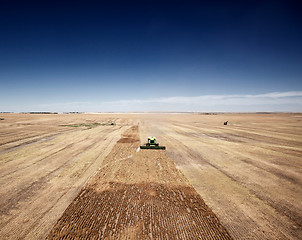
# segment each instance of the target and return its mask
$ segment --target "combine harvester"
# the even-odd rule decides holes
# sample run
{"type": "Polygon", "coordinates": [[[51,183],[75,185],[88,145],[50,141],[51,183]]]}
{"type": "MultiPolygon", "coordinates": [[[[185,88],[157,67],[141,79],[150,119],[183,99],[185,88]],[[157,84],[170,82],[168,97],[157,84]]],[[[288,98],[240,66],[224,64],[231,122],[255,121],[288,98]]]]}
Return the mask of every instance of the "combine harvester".
{"type": "Polygon", "coordinates": [[[164,146],[159,146],[159,144],[157,142],[155,137],[148,137],[148,141],[145,146],[140,146],[140,149],[160,149],[164,150],[167,148],[164,146]]]}

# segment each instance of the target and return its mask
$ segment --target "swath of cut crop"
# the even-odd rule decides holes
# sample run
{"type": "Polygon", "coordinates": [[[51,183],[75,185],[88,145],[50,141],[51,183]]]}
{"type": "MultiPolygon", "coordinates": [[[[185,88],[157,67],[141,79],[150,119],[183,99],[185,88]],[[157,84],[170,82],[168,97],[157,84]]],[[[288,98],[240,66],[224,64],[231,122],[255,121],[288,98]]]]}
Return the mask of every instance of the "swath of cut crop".
{"type": "Polygon", "coordinates": [[[68,239],[79,238],[83,239],[114,238],[112,239],[129,237],[136,239],[231,239],[230,235],[220,223],[215,215],[196,192],[193,187],[169,187],[163,184],[152,183],[138,184],[126,184],[111,182],[105,185],[109,187],[102,192],[98,192],[91,188],[84,188],[73,202],[66,210],[46,239],[68,239]]]}
{"type": "Polygon", "coordinates": [[[146,150],[136,151],[140,143],[138,135],[138,127],[134,126],[128,129],[122,136],[110,153],[104,160],[99,170],[89,181],[59,219],[48,235],[47,239],[232,239],[227,231],[216,216],[182,174],[176,168],[173,162],[163,150],[146,150]]]}

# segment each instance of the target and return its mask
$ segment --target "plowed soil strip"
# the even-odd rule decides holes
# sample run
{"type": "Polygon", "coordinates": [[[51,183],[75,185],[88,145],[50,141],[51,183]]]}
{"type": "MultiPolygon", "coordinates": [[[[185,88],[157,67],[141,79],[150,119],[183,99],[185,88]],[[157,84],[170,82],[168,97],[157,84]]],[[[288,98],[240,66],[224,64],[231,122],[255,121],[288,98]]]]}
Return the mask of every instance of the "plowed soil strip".
{"type": "Polygon", "coordinates": [[[132,239],[231,239],[229,234],[212,211],[204,202],[200,196],[179,171],[163,150],[147,150],[135,151],[139,145],[138,127],[131,127],[124,135],[104,161],[104,165],[100,168],[96,175],[91,178],[75,199],[69,206],[48,235],[47,239],[132,239]]]}

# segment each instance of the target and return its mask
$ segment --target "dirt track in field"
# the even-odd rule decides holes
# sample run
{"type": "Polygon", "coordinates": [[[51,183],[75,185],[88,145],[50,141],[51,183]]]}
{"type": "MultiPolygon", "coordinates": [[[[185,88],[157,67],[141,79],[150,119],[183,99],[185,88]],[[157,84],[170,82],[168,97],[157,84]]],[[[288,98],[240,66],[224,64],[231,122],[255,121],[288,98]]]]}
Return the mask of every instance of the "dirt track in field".
{"type": "Polygon", "coordinates": [[[75,238],[90,239],[112,239],[213,239],[232,239],[215,215],[181,173],[176,169],[174,164],[163,150],[139,150],[139,140],[138,127],[133,127],[126,132],[103,162],[103,166],[95,176],[91,178],[73,202],[69,206],[50,233],[47,239],[71,239],[75,238]]]}
{"type": "MultiPolygon", "coordinates": [[[[90,214],[94,215],[94,203],[103,198],[110,199],[110,205],[115,206],[119,203],[125,214],[123,218],[107,204],[104,209],[112,211],[106,220],[91,222],[93,228],[99,224],[106,228],[97,234],[117,236],[121,239],[158,236],[164,239],[167,234],[173,234],[183,239],[203,233],[200,225],[195,228],[196,221],[207,221],[201,217],[207,214],[218,217],[219,221],[234,239],[293,239],[301,239],[302,231],[302,114],[223,114],[213,115],[191,114],[90,114],[56,115],[0,114],[0,141],[0,239],[41,239],[67,233],[60,230],[65,213],[72,210],[72,203],[80,192],[90,214]],[[150,135],[157,137],[161,144],[167,147],[166,151],[142,150],[136,152],[138,145],[145,143],[145,139],[150,135]],[[178,212],[182,217],[176,223],[158,217],[163,216],[154,212],[163,212],[172,218],[178,212]],[[124,132],[132,126],[139,126],[139,136],[124,132]],[[84,127],[95,123],[103,123],[95,128],[84,127]],[[165,207],[167,202],[171,203],[171,211],[165,207]],[[195,199],[198,211],[194,213],[195,199]],[[223,122],[228,120],[229,124],[224,127],[223,122]],[[146,218],[138,213],[148,213],[146,218]],[[204,209],[203,200],[209,208],[204,209]],[[80,127],[65,126],[78,124],[80,127]],[[170,223],[177,224],[169,229],[170,223]],[[125,204],[126,198],[131,203],[125,204]],[[137,201],[134,207],[132,201],[137,201]]],[[[217,224],[217,218],[213,217],[211,226],[217,224]]],[[[74,216],[70,214],[66,222],[71,221],[74,216]]],[[[84,225],[85,231],[89,231],[88,225],[84,225]]],[[[76,232],[70,231],[68,237],[76,232]]]]}

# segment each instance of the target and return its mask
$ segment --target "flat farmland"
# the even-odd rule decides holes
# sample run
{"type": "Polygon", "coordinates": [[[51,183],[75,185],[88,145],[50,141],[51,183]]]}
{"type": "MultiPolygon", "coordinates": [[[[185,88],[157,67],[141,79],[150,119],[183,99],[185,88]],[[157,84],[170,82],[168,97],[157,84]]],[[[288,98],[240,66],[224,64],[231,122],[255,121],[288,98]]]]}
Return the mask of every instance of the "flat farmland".
{"type": "Polygon", "coordinates": [[[302,234],[302,114],[220,114],[214,115],[192,114],[46,114],[1,114],[0,131],[0,239],[71,239],[75,238],[92,239],[243,239],[300,239],[302,234]],[[139,146],[145,143],[149,135],[156,136],[161,145],[165,145],[168,150],[139,150],[139,146]],[[228,125],[223,125],[223,121],[229,121],[228,125]]]}

